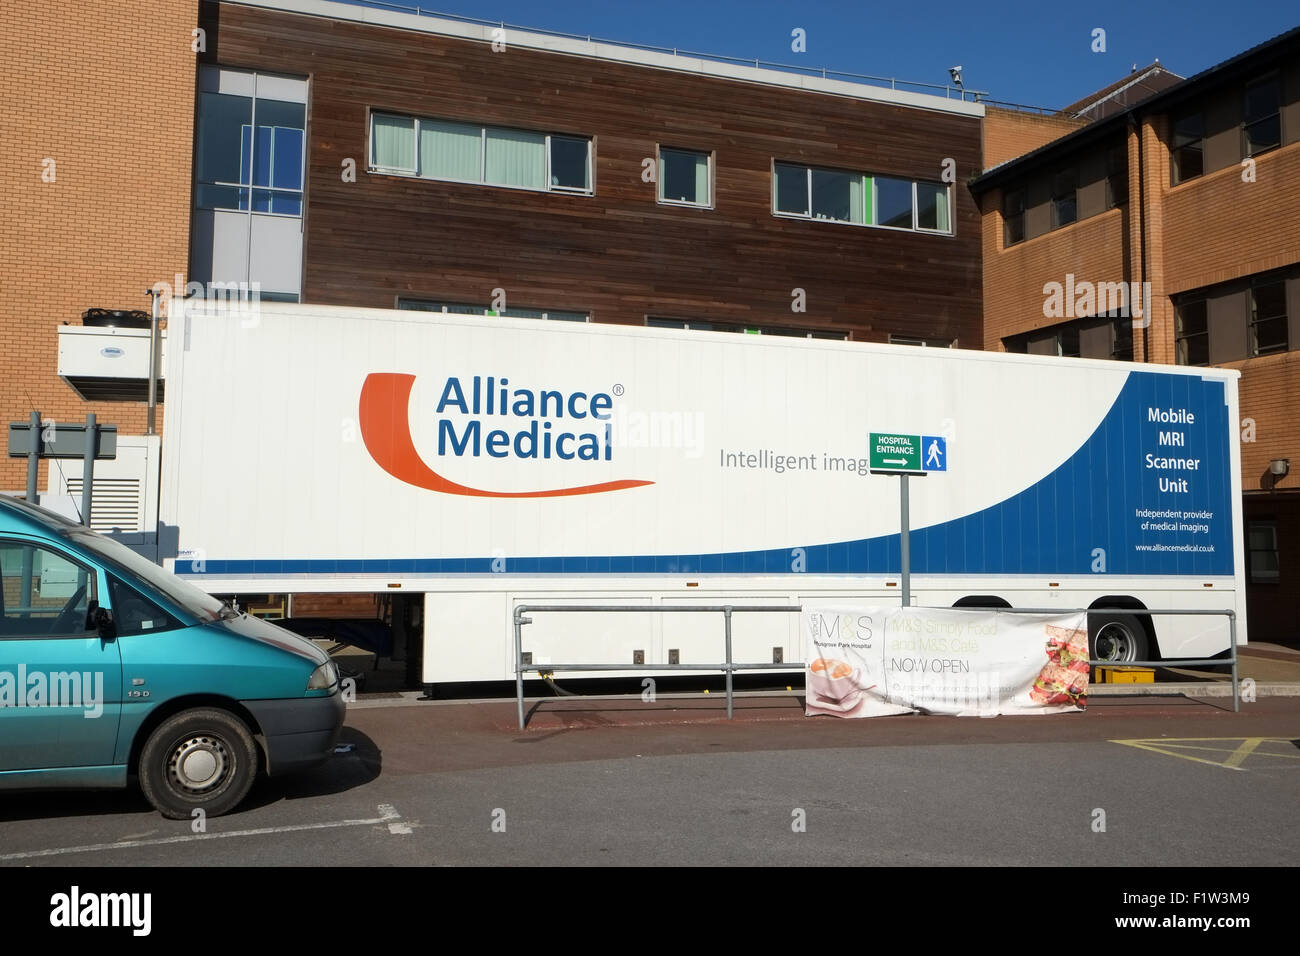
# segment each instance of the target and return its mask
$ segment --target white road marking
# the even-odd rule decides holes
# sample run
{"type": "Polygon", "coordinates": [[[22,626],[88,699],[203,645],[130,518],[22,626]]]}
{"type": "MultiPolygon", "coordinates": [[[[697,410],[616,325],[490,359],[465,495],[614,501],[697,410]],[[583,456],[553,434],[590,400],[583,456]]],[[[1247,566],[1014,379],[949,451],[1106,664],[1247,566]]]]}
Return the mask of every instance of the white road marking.
{"type": "Polygon", "coordinates": [[[401,817],[391,804],[378,805],[379,818],[355,819],[198,834],[188,834],[161,838],[130,840],[107,843],[0,854],[0,862],[122,849],[168,845],[240,837],[259,836],[273,834],[383,824],[387,825],[390,833],[399,835],[412,833],[410,825],[401,821],[401,817]]]}
{"type": "Polygon", "coordinates": [[[400,815],[391,804],[383,804],[378,806],[378,809],[381,814],[381,818],[386,821],[393,821],[395,822],[388,822],[389,833],[397,835],[409,835],[412,831],[409,825],[401,821],[400,815]]]}

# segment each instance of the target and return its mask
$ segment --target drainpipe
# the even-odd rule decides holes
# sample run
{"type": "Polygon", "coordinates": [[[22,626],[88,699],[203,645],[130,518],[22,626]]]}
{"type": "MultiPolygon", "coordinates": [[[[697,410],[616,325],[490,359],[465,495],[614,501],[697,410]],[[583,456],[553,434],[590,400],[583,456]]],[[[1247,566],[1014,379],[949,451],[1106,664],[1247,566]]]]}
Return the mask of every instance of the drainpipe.
{"type": "MultiPolygon", "coordinates": [[[[1138,210],[1139,224],[1140,268],[1140,289],[1146,290],[1147,269],[1146,216],[1143,134],[1142,125],[1135,113],[1129,113],[1129,126],[1136,129],[1138,146],[1139,194],[1139,206],[1138,210]]],[[[1148,307],[1143,337],[1142,360],[1144,364],[1149,363],[1149,342],[1152,325],[1149,303],[1144,302],[1148,307]]]]}
{"type": "Polygon", "coordinates": [[[146,428],[146,435],[151,436],[156,435],[157,377],[158,343],[159,339],[159,297],[161,292],[155,288],[146,292],[151,298],[150,348],[148,366],[148,390],[146,428]]]}

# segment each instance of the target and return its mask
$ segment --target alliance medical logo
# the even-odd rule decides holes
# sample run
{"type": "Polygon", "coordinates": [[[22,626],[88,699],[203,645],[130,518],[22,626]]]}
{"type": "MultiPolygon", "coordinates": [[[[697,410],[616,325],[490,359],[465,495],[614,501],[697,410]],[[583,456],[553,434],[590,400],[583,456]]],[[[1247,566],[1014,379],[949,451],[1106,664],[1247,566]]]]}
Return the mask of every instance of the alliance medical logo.
{"type": "MultiPolygon", "coordinates": [[[[466,379],[454,375],[444,379],[434,411],[439,457],[500,459],[518,462],[557,460],[577,463],[613,461],[613,394],[597,391],[542,389],[512,385],[508,377],[476,376],[466,379]]],[[[429,466],[416,450],[410,427],[410,397],[417,376],[400,373],[370,373],[362,385],[359,413],[360,431],[368,452],[380,467],[402,482],[432,491],[473,497],[540,498],[604,493],[651,485],[651,480],[629,479],[531,491],[500,491],[471,487],[449,480],[429,466]]]]}

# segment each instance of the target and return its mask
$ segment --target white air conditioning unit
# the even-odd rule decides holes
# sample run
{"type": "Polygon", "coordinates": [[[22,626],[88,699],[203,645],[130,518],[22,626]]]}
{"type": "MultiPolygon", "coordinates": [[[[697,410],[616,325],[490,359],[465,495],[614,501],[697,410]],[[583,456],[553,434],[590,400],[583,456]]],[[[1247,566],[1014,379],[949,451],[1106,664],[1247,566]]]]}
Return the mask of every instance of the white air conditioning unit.
{"type": "MultiPolygon", "coordinates": [[[[147,399],[150,333],[148,329],[64,325],[58,327],[58,374],[85,400],[123,400],[138,401],[147,399]]],[[[162,382],[166,351],[166,330],[160,332],[159,360],[157,366],[159,387],[158,401],[162,401],[162,382]]]]}
{"type": "MultiPolygon", "coordinates": [[[[91,530],[110,535],[125,544],[145,544],[156,534],[160,462],[160,436],[119,436],[117,440],[117,458],[110,460],[99,460],[94,463],[90,524],[91,530]]],[[[78,459],[50,459],[49,464],[48,495],[69,499],[73,507],[79,512],[82,493],[82,461],[78,459]]]]}

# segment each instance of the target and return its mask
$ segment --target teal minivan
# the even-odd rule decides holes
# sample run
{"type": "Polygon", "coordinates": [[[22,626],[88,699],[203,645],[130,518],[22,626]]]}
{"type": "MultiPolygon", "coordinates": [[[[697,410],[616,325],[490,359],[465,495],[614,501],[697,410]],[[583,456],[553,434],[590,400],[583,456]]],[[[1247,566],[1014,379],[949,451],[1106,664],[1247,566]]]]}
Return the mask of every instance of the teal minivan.
{"type": "Polygon", "coordinates": [[[0,495],[0,789],[123,788],[134,775],[148,801],[167,818],[223,814],[244,799],[260,769],[276,776],[317,764],[332,754],[346,711],[336,666],[317,645],[255,617],[240,613],[113,540],[38,507],[0,495]]]}

